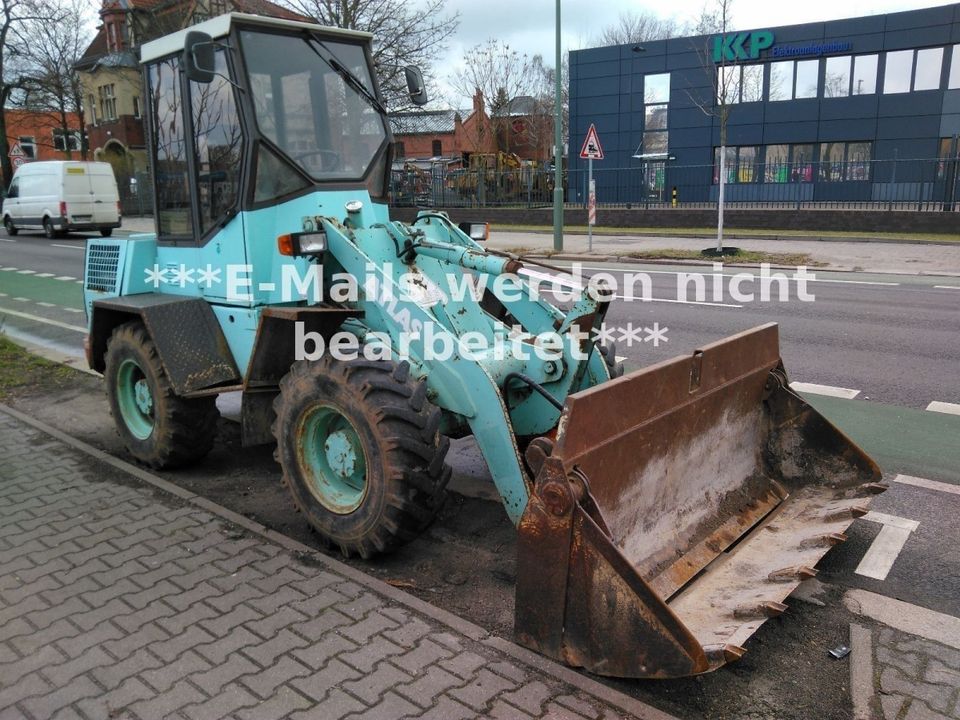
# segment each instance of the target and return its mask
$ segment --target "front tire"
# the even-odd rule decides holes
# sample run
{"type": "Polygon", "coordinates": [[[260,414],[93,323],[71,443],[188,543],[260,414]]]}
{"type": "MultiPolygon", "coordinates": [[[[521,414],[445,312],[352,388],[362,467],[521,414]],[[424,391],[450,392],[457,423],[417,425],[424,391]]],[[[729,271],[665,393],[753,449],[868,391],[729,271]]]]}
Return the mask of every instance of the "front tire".
{"type": "Polygon", "coordinates": [[[102,237],[107,238],[111,236],[114,229],[110,228],[101,228],[100,231],[99,231],[102,237]]]}
{"type": "Polygon", "coordinates": [[[450,440],[439,433],[441,412],[426,399],[426,383],[411,377],[407,362],[339,361],[328,355],[315,362],[296,362],[280,382],[280,393],[274,404],[276,415],[274,433],[278,444],[276,456],[295,504],[326,543],[335,544],[345,556],[358,555],[365,558],[391,550],[417,536],[431,521],[442,504],[451,470],[444,461],[450,440]]]}
{"type": "Polygon", "coordinates": [[[17,235],[19,231],[15,226],[11,218],[8,216],[5,217],[3,222],[6,232],[9,236],[13,237],[17,235]]]}
{"type": "Polygon", "coordinates": [[[157,469],[179,467],[201,460],[214,445],[218,415],[215,396],[188,400],[176,395],[165,373],[154,343],[141,322],[135,321],[117,327],[108,341],[104,374],[109,404],[119,435],[132,456],[141,462],[157,469]]]}

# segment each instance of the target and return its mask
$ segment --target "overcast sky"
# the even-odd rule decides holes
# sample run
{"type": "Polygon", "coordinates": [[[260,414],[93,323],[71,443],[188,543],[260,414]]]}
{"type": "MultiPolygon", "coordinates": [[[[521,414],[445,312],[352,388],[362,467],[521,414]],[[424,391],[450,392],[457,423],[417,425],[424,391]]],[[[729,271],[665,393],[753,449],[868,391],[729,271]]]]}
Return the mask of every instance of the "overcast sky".
{"type": "MultiPolygon", "coordinates": [[[[507,43],[513,48],[526,54],[542,54],[547,64],[553,66],[555,54],[555,0],[447,0],[447,10],[461,14],[458,32],[448,45],[447,60],[438,66],[437,76],[444,74],[441,68],[455,68],[461,65],[464,50],[485,42],[492,37],[507,43]]],[[[935,0],[803,0],[799,2],[779,2],[768,0],[733,0],[733,27],[740,29],[764,28],[886,13],[949,4],[935,0]]],[[[649,10],[662,16],[672,17],[681,23],[696,19],[706,0],[673,0],[655,3],[632,0],[562,0],[562,43],[564,51],[594,46],[594,40],[603,28],[616,22],[621,12],[649,10]]]]}

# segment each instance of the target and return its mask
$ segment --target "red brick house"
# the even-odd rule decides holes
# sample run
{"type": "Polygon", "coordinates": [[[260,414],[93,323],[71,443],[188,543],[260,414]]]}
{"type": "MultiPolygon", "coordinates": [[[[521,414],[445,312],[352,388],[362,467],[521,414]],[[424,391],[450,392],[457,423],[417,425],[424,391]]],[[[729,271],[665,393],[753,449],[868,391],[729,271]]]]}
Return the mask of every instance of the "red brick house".
{"type": "MultiPolygon", "coordinates": [[[[7,138],[14,167],[21,163],[35,161],[81,159],[81,130],[77,113],[67,113],[68,132],[64,133],[60,113],[53,111],[5,110],[7,138]]],[[[2,178],[3,187],[8,184],[9,179],[2,178]]]]}
{"type": "Polygon", "coordinates": [[[390,118],[396,145],[396,159],[423,159],[439,157],[450,158],[462,158],[466,165],[472,153],[493,153],[497,151],[497,139],[490,119],[485,111],[482,95],[478,90],[473,99],[473,107],[464,120],[462,113],[454,110],[424,111],[392,114],[390,118]]]}

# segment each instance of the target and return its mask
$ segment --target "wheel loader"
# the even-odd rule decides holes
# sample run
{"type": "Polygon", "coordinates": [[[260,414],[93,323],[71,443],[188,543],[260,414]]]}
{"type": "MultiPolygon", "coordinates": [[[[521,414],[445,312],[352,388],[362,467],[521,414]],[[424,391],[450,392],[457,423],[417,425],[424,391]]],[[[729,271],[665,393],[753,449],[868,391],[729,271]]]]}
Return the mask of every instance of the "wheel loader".
{"type": "MultiPolygon", "coordinates": [[[[595,341],[613,296],[605,287],[580,289],[564,311],[537,293],[519,258],[483,248],[484,225],[456,225],[444,213],[423,211],[409,224],[389,220],[387,201],[392,137],[372,64],[369,34],[241,14],[226,14],[142,46],[150,159],[155,187],[156,233],[87,241],[84,285],[89,324],[86,349],[89,366],[103,375],[111,412],[124,445],[136,460],[158,469],[198,462],[215,443],[218,394],[242,392],[240,423],[244,445],[272,443],[293,504],[328,545],[364,559],[390,550],[421,533],[441,507],[450,471],[445,458],[451,438],[473,435],[518,535],[515,632],[519,642],[552,658],[605,676],[666,679],[711,671],[743,655],[745,642],[803,580],[882,486],[876,464],[790,389],[780,356],[777,326],[759,327],[623,376],[611,351],[595,341]],[[460,296],[446,291],[449,280],[513,280],[460,296]],[[339,336],[355,339],[358,352],[346,357],[316,350],[339,336]],[[441,360],[429,350],[427,335],[452,348],[441,360]],[[539,354],[541,337],[551,332],[564,341],[539,354]],[[508,343],[465,347],[467,338],[508,343]],[[356,293],[334,293],[338,277],[356,293]]],[[[413,67],[406,71],[412,101],[426,101],[422,75],[413,67]]]]}

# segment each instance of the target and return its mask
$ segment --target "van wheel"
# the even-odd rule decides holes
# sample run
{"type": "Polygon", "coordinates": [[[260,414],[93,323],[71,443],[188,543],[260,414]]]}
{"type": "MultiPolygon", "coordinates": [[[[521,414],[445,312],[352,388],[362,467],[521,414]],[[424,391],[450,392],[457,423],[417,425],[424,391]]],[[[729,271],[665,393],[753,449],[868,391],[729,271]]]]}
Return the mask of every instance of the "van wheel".
{"type": "Polygon", "coordinates": [[[4,218],[3,224],[8,235],[12,237],[17,235],[19,231],[14,225],[11,218],[8,216],[4,218]]]}
{"type": "Polygon", "coordinates": [[[109,237],[112,235],[113,229],[111,228],[101,228],[100,231],[101,236],[105,238],[109,237]]]}
{"type": "Polygon", "coordinates": [[[50,218],[44,218],[43,223],[43,228],[45,236],[49,239],[55,239],[58,235],[58,233],[51,222],[50,218]]]}

